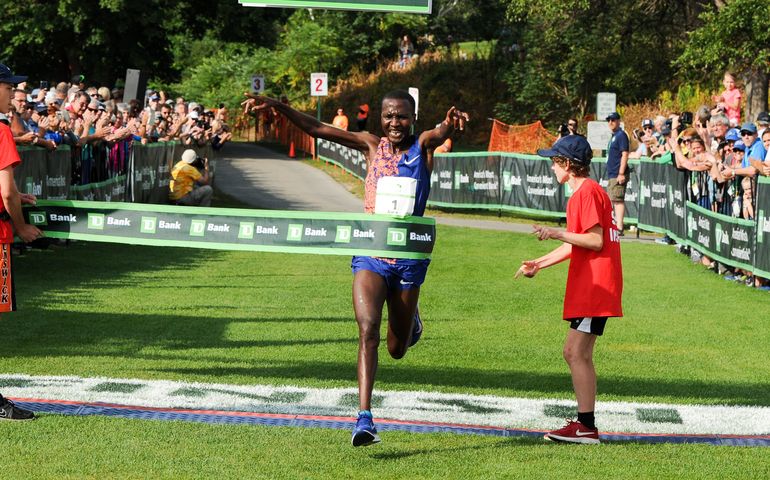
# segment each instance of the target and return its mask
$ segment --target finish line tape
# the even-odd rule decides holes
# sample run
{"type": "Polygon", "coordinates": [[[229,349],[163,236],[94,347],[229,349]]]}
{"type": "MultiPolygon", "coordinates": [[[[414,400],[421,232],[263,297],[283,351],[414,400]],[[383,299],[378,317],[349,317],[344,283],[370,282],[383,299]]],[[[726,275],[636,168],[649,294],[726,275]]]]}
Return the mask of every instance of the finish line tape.
{"type": "Polygon", "coordinates": [[[40,228],[46,236],[54,238],[143,245],[292,253],[375,256],[391,258],[429,259],[435,242],[435,219],[420,217],[395,218],[384,215],[216,208],[105,202],[39,200],[35,206],[25,206],[24,213],[27,222],[40,228]]]}

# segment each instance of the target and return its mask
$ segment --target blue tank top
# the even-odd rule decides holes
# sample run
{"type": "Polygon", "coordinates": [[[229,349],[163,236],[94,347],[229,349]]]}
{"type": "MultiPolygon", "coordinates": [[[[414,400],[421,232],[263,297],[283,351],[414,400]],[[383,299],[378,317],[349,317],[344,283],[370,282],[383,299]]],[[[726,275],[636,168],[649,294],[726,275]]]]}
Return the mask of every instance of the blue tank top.
{"type": "Polygon", "coordinates": [[[393,176],[417,179],[414,211],[413,216],[423,216],[430,191],[430,175],[427,169],[426,160],[422,155],[419,140],[419,136],[415,136],[415,141],[407,151],[399,156],[391,154],[391,145],[387,138],[382,137],[375,156],[369,165],[365,184],[365,212],[374,213],[377,180],[382,177],[393,176]]]}

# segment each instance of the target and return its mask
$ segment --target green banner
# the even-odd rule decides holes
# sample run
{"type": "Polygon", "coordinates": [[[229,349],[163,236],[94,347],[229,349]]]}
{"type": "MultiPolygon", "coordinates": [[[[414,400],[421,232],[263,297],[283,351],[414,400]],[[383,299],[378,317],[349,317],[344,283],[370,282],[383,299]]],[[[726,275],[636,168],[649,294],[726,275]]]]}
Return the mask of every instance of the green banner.
{"type": "Polygon", "coordinates": [[[271,7],[286,8],[304,8],[335,9],[365,11],[377,11],[430,14],[432,9],[432,0],[345,0],[335,1],[313,0],[239,0],[239,3],[245,6],[271,7]]]}
{"type": "MultiPolygon", "coordinates": [[[[139,203],[152,203],[163,204],[168,202],[170,175],[170,169],[173,165],[175,149],[179,146],[179,142],[159,142],[141,146],[134,144],[132,159],[130,163],[130,181],[132,201],[139,203]]],[[[181,160],[181,152],[179,157],[181,160]]]]}
{"type": "Polygon", "coordinates": [[[757,182],[757,189],[755,210],[757,220],[755,244],[754,273],[766,278],[770,278],[770,177],[759,176],[757,182]]]}
{"type": "Polygon", "coordinates": [[[703,208],[691,202],[687,202],[687,232],[686,236],[689,245],[712,258],[732,266],[752,270],[754,262],[754,250],[755,222],[751,220],[745,220],[719,214],[703,208]]]}
{"type": "Polygon", "coordinates": [[[83,185],[74,185],[70,187],[70,191],[72,198],[76,200],[87,201],[121,202],[126,200],[126,193],[127,175],[122,175],[117,177],[112,178],[99,182],[91,183],[83,185]]]}
{"type": "Polygon", "coordinates": [[[317,154],[320,159],[338,166],[355,176],[361,180],[365,180],[367,173],[367,163],[366,158],[361,152],[327,140],[318,138],[317,141],[317,154]]]}
{"type": "Polygon", "coordinates": [[[69,198],[71,178],[71,151],[69,146],[59,146],[56,150],[50,151],[41,147],[18,147],[22,162],[14,170],[14,178],[20,192],[32,194],[41,199],[48,199],[63,200],[69,198]]]}
{"type": "Polygon", "coordinates": [[[412,217],[401,219],[380,215],[187,207],[164,205],[141,205],[113,202],[39,201],[37,205],[25,207],[24,212],[28,222],[39,227],[48,237],[131,244],[237,250],[319,254],[376,256],[392,258],[421,259],[430,258],[435,240],[435,222],[432,218],[412,217]]]}

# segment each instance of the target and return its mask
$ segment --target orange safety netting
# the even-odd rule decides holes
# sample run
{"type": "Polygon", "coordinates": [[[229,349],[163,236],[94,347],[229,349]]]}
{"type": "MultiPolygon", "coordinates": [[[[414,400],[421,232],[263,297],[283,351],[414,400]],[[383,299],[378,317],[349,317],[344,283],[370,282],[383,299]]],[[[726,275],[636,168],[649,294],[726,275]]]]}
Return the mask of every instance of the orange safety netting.
{"type": "Polygon", "coordinates": [[[495,119],[490,137],[488,151],[493,152],[509,152],[535,154],[538,149],[550,148],[555,141],[557,137],[544,128],[540,121],[527,125],[508,125],[495,119]]]}
{"type": "Polygon", "coordinates": [[[304,152],[310,156],[315,157],[315,139],[294,125],[289,119],[279,113],[275,119],[275,139],[279,141],[282,145],[290,146],[293,142],[295,150],[304,152]]]}

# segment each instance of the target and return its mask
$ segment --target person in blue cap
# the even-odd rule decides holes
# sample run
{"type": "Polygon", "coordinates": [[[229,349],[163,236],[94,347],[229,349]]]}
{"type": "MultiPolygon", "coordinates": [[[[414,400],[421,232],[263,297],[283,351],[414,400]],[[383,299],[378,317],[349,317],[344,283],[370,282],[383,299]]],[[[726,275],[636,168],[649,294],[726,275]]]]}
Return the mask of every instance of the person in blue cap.
{"type": "Polygon", "coordinates": [[[573,192],[567,203],[567,230],[533,225],[534,234],[541,240],[553,239],[562,242],[556,249],[536,259],[523,261],[515,276],[534,277],[540,270],[569,260],[563,315],[570,324],[563,351],[564,358],[568,364],[577,401],[577,421],[569,421],[565,427],[547,433],[544,438],[557,442],[592,444],[600,443],[599,434],[595,424],[596,374],[593,362],[593,353],[596,340],[602,335],[609,317],[622,317],[622,295],[623,283],[619,233],[613,217],[613,206],[608,195],[597,182],[589,177],[592,149],[583,136],[570,135],[558,140],[551,149],[538,150],[538,154],[552,159],[552,169],[559,184],[568,184],[573,192]]]}
{"type": "Polygon", "coordinates": [[[628,179],[629,137],[620,126],[621,115],[617,112],[612,112],[606,118],[610,130],[612,134],[607,150],[606,177],[608,179],[607,192],[613,204],[617,226],[621,235],[623,235],[625,210],[625,196],[628,179]]]}
{"type": "MultiPolygon", "coordinates": [[[[15,311],[15,301],[11,255],[11,246],[15,232],[24,242],[30,242],[42,236],[42,232],[35,226],[27,224],[22,214],[21,203],[35,204],[34,195],[20,194],[15,184],[13,171],[21,162],[10,127],[4,122],[0,122],[0,199],[0,255],[0,282],[11,287],[0,292],[0,312],[15,311]]],[[[27,77],[15,75],[7,66],[0,64],[0,112],[4,117],[10,111],[14,87],[19,83],[26,81],[27,77]]],[[[0,420],[30,420],[35,418],[33,412],[20,408],[0,394],[0,420]]]]}

